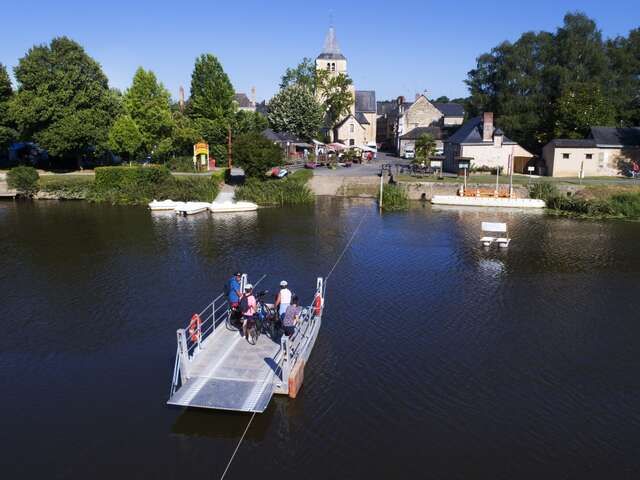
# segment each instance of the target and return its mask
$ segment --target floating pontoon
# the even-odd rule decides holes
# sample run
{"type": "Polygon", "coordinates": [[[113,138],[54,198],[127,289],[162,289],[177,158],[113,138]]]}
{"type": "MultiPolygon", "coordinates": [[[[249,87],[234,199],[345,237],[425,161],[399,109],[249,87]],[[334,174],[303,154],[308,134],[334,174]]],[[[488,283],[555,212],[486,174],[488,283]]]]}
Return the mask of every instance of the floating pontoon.
{"type": "MultiPolygon", "coordinates": [[[[305,365],[314,346],[321,324],[325,295],[323,278],[318,278],[313,303],[303,311],[294,334],[290,337],[283,336],[279,339],[273,339],[265,334],[260,335],[255,345],[249,344],[237,329],[230,326],[227,320],[230,313],[226,298],[221,294],[198,315],[201,320],[190,332],[191,323],[186,327],[177,330],[177,347],[175,363],[168,404],[177,406],[250,412],[263,412],[267,407],[274,393],[295,397],[302,384],[305,365]]],[[[246,284],[248,278],[243,274],[242,285],[246,284]]]]}

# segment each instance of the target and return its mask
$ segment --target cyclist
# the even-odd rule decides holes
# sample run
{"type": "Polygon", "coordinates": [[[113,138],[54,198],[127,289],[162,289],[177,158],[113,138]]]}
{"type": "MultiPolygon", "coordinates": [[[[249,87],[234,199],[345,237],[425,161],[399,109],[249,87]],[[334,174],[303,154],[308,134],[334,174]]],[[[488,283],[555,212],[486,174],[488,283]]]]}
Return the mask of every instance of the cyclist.
{"type": "Polygon", "coordinates": [[[275,303],[275,308],[279,316],[279,318],[283,318],[288,306],[290,305],[292,297],[292,292],[288,288],[288,283],[285,279],[280,282],[280,290],[276,298],[275,303]]]}
{"type": "Polygon", "coordinates": [[[245,288],[245,292],[240,299],[240,303],[239,307],[241,312],[242,318],[242,326],[244,338],[248,340],[248,326],[249,322],[254,322],[255,320],[254,316],[256,312],[256,300],[253,294],[253,288],[252,284],[246,284],[245,288]]]}
{"type": "Polygon", "coordinates": [[[302,311],[302,307],[298,305],[299,301],[297,295],[292,296],[291,303],[286,310],[283,320],[284,334],[287,336],[291,336],[295,331],[295,327],[299,320],[300,315],[302,311]]]}

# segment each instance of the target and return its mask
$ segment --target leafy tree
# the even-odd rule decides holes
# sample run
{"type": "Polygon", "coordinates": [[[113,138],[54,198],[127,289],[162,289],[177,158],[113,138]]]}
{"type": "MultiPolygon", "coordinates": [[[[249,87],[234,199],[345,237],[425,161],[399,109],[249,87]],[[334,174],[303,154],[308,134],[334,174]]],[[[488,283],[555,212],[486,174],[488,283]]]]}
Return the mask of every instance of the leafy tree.
{"type": "Polygon", "coordinates": [[[13,95],[13,91],[10,79],[4,64],[0,63],[0,157],[2,157],[9,145],[17,139],[17,133],[9,117],[9,103],[13,95]]]}
{"type": "Polygon", "coordinates": [[[610,103],[606,99],[598,85],[587,83],[577,83],[567,87],[558,101],[556,113],[555,135],[559,137],[574,138],[584,138],[589,132],[591,126],[606,125],[613,123],[613,110],[610,103]]]}
{"type": "Polygon", "coordinates": [[[316,67],[315,63],[312,59],[305,57],[297,67],[293,68],[288,68],[282,77],[280,85],[280,89],[282,90],[292,85],[298,85],[308,89],[314,92],[316,85],[316,67]]]}
{"type": "MultiPolygon", "coordinates": [[[[175,127],[170,104],[170,94],[162,84],[158,82],[155,74],[151,71],[146,71],[140,66],[135,73],[131,87],[125,93],[123,103],[130,120],[134,122],[142,138],[142,142],[136,149],[140,148],[142,154],[147,155],[153,153],[161,155],[167,153],[167,144],[171,142],[170,138],[175,127]],[[159,148],[161,143],[165,148],[159,148]]],[[[133,134],[129,120],[127,120],[127,131],[133,134]]],[[[132,155],[136,151],[124,150],[132,155]]]]}
{"type": "Polygon", "coordinates": [[[265,173],[271,168],[279,164],[282,157],[282,152],[279,146],[267,139],[263,135],[256,133],[247,133],[237,137],[234,144],[234,162],[242,167],[248,177],[264,177],[265,173]]]}
{"type": "Polygon", "coordinates": [[[611,100],[619,123],[624,126],[635,126],[640,125],[640,27],[631,31],[628,37],[618,37],[608,41],[606,46],[611,65],[611,70],[615,73],[612,88],[611,100]]]}
{"type": "Polygon", "coordinates": [[[435,153],[436,147],[436,143],[433,136],[427,133],[423,133],[416,141],[415,145],[416,157],[413,163],[427,163],[430,157],[435,153]]]}
{"type": "Polygon", "coordinates": [[[109,90],[108,81],[99,64],[87,54],[79,44],[65,37],[52,39],[49,45],[35,46],[21,59],[14,71],[18,86],[17,92],[10,103],[9,113],[16,123],[22,138],[33,139],[53,157],[78,160],[84,155],[95,155],[106,149],[109,129],[119,110],[118,98],[109,90]]]}
{"type": "Polygon", "coordinates": [[[325,107],[327,125],[332,129],[336,126],[343,117],[349,113],[354,100],[352,89],[352,82],[351,78],[344,74],[332,75],[326,70],[318,70],[316,73],[316,94],[321,100],[325,107]]]}
{"type": "Polygon", "coordinates": [[[304,87],[299,85],[292,85],[285,88],[275,95],[269,104],[269,110],[268,117],[269,123],[274,130],[280,132],[290,132],[296,134],[299,138],[309,139],[315,137],[322,126],[324,113],[322,107],[317,100],[313,93],[304,87]]]}
{"type": "Polygon", "coordinates": [[[140,131],[136,123],[129,114],[119,116],[115,121],[110,130],[108,143],[110,150],[126,159],[127,161],[131,161],[142,148],[144,141],[144,136],[140,131]]]}
{"type": "Polygon", "coordinates": [[[183,114],[178,110],[173,112],[174,129],[172,135],[172,146],[174,155],[192,155],[192,146],[200,140],[201,140],[201,136],[191,119],[183,114]]]}
{"type": "Polygon", "coordinates": [[[239,110],[235,115],[232,129],[234,134],[235,135],[252,132],[255,133],[259,133],[269,127],[269,123],[266,117],[260,113],[243,110],[239,110]]]}
{"type": "Polygon", "coordinates": [[[233,102],[234,92],[230,80],[216,57],[210,54],[204,54],[196,59],[191,81],[191,95],[189,103],[189,115],[194,122],[195,126],[208,143],[224,143],[228,129],[232,123],[235,107],[233,102]]]}
{"type": "Polygon", "coordinates": [[[441,96],[432,101],[434,102],[439,103],[449,103],[450,101],[449,97],[445,96],[441,96]]]}

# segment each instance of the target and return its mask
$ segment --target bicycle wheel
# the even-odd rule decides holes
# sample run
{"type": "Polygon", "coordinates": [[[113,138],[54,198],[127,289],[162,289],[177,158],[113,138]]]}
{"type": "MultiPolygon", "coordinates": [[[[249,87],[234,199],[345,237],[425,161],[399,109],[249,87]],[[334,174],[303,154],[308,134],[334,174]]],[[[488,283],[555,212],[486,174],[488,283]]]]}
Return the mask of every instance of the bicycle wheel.
{"type": "Polygon", "coordinates": [[[255,323],[250,327],[248,334],[248,340],[250,344],[255,345],[257,342],[259,335],[258,329],[255,323]]]}
{"type": "Polygon", "coordinates": [[[228,309],[227,312],[227,316],[225,321],[225,325],[228,330],[237,330],[237,327],[238,326],[234,325],[234,318],[233,320],[234,313],[232,309],[228,309]]]}

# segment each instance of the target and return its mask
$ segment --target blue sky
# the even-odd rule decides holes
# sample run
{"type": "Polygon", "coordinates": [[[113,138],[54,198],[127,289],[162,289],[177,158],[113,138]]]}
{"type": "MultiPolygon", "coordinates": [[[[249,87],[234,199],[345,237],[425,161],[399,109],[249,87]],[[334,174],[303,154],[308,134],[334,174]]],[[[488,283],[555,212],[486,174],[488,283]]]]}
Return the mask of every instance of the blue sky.
{"type": "Polygon", "coordinates": [[[175,98],[181,84],[188,90],[194,60],[200,53],[209,52],[218,56],[237,91],[246,92],[255,84],[258,99],[270,98],[277,90],[280,77],[288,66],[293,66],[306,56],[314,58],[320,52],[331,17],[343,52],[349,60],[348,68],[357,89],[376,89],[378,100],[413,95],[426,89],[430,96],[466,96],[465,76],[474,65],[476,57],[504,40],[516,40],[523,31],[555,31],[567,11],[583,11],[596,20],[605,36],[626,35],[630,29],[640,26],[639,0],[583,0],[579,1],[539,0],[526,2],[485,0],[429,1],[340,1],[308,2],[284,0],[252,1],[179,0],[172,2],[123,1],[113,0],[108,2],[3,0],[0,34],[0,62],[12,68],[32,45],[49,42],[52,37],[66,35],[81,43],[90,55],[101,63],[113,87],[126,89],[138,65],[153,70],[175,98]]]}

